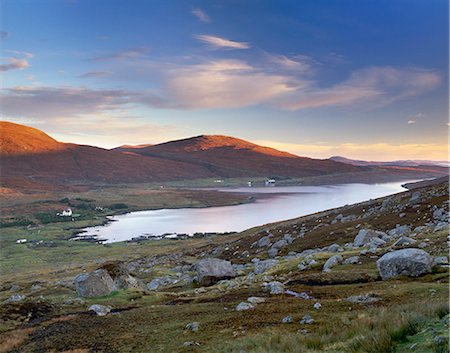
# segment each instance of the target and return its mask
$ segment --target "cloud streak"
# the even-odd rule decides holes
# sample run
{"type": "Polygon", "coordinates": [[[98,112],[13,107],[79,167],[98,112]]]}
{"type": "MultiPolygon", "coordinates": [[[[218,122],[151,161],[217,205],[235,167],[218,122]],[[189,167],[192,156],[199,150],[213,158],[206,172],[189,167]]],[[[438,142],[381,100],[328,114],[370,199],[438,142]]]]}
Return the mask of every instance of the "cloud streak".
{"type": "Polygon", "coordinates": [[[11,53],[16,56],[4,57],[0,59],[0,60],[6,63],[0,64],[0,72],[4,72],[14,70],[22,70],[27,68],[30,67],[29,61],[33,56],[31,53],[14,51],[8,51],[11,53]]]}
{"type": "Polygon", "coordinates": [[[191,12],[198,20],[202,22],[207,23],[211,22],[211,20],[210,18],[202,9],[198,8],[194,8],[191,12]]]}
{"type": "Polygon", "coordinates": [[[87,72],[76,77],[81,78],[94,78],[110,76],[111,74],[111,72],[105,71],[94,71],[90,72],[87,72]]]}
{"type": "Polygon", "coordinates": [[[121,50],[116,52],[101,56],[98,56],[93,59],[95,61],[105,61],[118,60],[122,60],[126,59],[127,60],[141,58],[147,56],[147,55],[150,50],[148,47],[134,47],[136,48],[132,48],[121,50]]]}
{"type": "Polygon", "coordinates": [[[249,49],[250,47],[249,43],[245,42],[239,42],[220,37],[216,36],[208,35],[194,35],[193,37],[198,40],[210,46],[211,48],[216,49],[249,49]]]}

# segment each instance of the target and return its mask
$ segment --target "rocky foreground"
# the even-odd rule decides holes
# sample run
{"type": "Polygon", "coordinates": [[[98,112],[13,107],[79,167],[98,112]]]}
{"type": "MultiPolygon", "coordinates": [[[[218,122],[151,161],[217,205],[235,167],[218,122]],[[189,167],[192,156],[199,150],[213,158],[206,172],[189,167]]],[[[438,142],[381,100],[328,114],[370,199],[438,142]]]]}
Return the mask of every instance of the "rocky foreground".
{"type": "Polygon", "coordinates": [[[259,227],[234,235],[207,238],[200,246],[193,246],[190,240],[173,240],[184,244],[175,252],[155,255],[150,252],[147,256],[96,264],[94,260],[80,273],[74,274],[72,269],[58,271],[59,279],[34,278],[28,282],[6,283],[2,286],[0,311],[2,315],[0,350],[7,352],[304,352],[448,352],[448,299],[449,247],[448,218],[448,182],[419,188],[412,191],[291,220],[259,227]]]}

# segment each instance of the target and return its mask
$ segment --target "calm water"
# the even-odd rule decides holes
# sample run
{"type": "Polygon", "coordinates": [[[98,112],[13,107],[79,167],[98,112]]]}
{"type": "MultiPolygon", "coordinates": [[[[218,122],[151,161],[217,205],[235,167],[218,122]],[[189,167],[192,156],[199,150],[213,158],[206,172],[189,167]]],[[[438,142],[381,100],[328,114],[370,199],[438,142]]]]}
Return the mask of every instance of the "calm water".
{"type": "Polygon", "coordinates": [[[221,232],[240,231],[256,226],[297,217],[325,210],[392,194],[406,190],[400,186],[407,181],[390,183],[374,184],[346,184],[326,186],[299,186],[221,189],[228,192],[241,192],[256,194],[256,201],[252,203],[234,206],[215,207],[196,209],[167,209],[135,212],[109,218],[116,221],[103,226],[86,228],[86,234],[95,235],[110,242],[124,241],[142,235],[161,235],[167,233],[221,232]]]}

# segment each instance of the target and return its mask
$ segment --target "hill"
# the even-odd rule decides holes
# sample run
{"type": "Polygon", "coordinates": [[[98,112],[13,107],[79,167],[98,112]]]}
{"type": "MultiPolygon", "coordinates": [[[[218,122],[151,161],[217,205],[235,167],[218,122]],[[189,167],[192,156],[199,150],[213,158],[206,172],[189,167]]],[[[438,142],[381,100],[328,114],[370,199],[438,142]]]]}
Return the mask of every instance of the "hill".
{"type": "Polygon", "coordinates": [[[41,131],[21,125],[6,122],[2,122],[0,126],[1,130],[1,175],[3,183],[12,183],[16,185],[30,181],[48,183],[102,183],[145,182],[191,178],[195,175],[199,178],[214,177],[209,171],[203,168],[182,162],[163,160],[159,158],[146,157],[117,151],[112,151],[95,147],[58,142],[41,131]]]}
{"type": "Polygon", "coordinates": [[[257,145],[247,141],[231,137],[218,135],[203,135],[195,137],[173,141],[146,147],[121,148],[117,150],[131,152],[151,157],[156,157],[174,161],[184,161],[207,169],[216,175],[225,178],[258,176],[273,177],[302,177],[340,173],[358,172],[369,169],[349,165],[329,160],[321,160],[298,156],[271,148],[257,145]]]}

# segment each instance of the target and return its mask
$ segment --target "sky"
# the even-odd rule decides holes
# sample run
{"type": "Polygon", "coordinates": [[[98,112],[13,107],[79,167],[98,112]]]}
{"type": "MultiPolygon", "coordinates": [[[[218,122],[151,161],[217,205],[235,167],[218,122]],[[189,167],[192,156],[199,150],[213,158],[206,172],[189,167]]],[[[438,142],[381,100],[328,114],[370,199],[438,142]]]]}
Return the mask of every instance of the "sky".
{"type": "Polygon", "coordinates": [[[226,1],[142,0],[2,0],[0,33],[1,119],[35,127],[62,141],[112,148],[124,144],[148,144],[205,134],[229,135],[304,156],[323,158],[338,155],[365,160],[425,159],[448,160],[448,0],[230,0],[226,1]]]}

